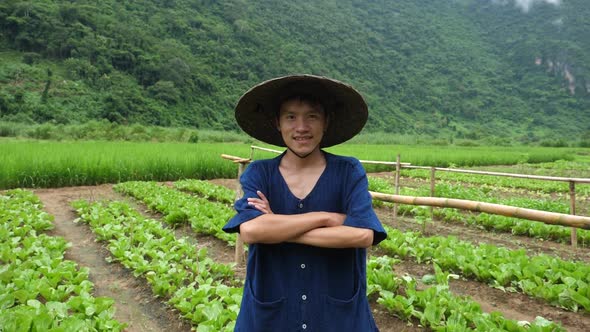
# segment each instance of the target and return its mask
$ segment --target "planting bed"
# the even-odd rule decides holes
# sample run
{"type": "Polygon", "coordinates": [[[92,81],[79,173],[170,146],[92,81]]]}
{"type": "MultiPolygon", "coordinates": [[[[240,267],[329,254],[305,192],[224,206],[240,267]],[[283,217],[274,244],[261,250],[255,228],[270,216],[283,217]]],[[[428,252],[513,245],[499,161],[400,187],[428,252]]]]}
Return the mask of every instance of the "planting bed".
{"type": "MultiPolygon", "coordinates": [[[[134,199],[114,191],[112,185],[33,190],[44,205],[44,210],[55,216],[54,227],[48,234],[63,237],[73,245],[66,251],[66,259],[76,261],[80,266],[89,268],[89,278],[94,284],[94,295],[113,298],[116,309],[115,319],[128,325],[126,331],[191,331],[191,323],[161,298],[155,298],[145,277],[134,277],[133,272],[117,262],[108,263],[105,259],[111,255],[103,242],[96,242],[96,236],[87,224],[72,222],[79,217],[71,205],[72,201],[83,199],[91,202],[105,199],[128,202],[146,217],[163,220],[163,215],[152,211],[134,199]]],[[[494,288],[475,280],[461,278],[450,282],[450,290],[456,295],[466,295],[479,303],[484,312],[498,311],[507,319],[533,322],[538,315],[556,322],[569,331],[590,331],[590,315],[582,308],[577,312],[563,310],[544,301],[518,292],[512,292],[494,288]]],[[[486,243],[510,249],[525,249],[530,256],[543,253],[567,260],[577,260],[590,263],[590,250],[586,248],[573,248],[569,245],[505,233],[495,233],[458,223],[435,221],[427,225],[427,235],[456,236],[461,240],[475,244],[486,243]]],[[[234,257],[233,249],[224,242],[210,235],[197,234],[187,224],[175,229],[176,237],[188,236],[197,246],[207,248],[208,256],[220,263],[231,263],[234,257]]],[[[370,298],[377,323],[381,331],[427,331],[431,329],[422,327],[418,319],[403,320],[388,312],[384,306],[376,302],[378,295],[372,294],[370,298]]],[[[419,280],[425,275],[435,273],[432,263],[418,263],[410,258],[404,258],[394,266],[395,276],[409,275],[419,280]]],[[[393,217],[391,208],[379,207],[376,211],[384,224],[403,231],[417,231],[423,227],[413,219],[406,217],[393,217]]],[[[238,185],[234,179],[217,179],[210,182],[233,189],[238,185]]],[[[370,251],[373,256],[385,255],[384,248],[375,248],[370,251]]],[[[236,277],[243,278],[245,269],[236,267],[236,277]]],[[[417,288],[428,287],[419,281],[417,288]]]]}

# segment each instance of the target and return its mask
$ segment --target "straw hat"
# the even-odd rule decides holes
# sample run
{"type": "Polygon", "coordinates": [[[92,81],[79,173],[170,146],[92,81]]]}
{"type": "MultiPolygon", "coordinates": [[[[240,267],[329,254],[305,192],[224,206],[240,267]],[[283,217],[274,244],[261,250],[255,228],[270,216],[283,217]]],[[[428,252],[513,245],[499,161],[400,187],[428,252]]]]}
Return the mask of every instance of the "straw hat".
{"type": "Polygon", "coordinates": [[[368,118],[368,108],[362,96],[351,86],[336,80],[325,77],[310,75],[294,75],[275,78],[261,83],[248,90],[239,100],[235,109],[235,117],[240,127],[250,136],[263,142],[278,146],[286,146],[280,133],[277,129],[275,121],[278,115],[280,103],[290,96],[299,95],[309,95],[320,100],[329,118],[329,125],[320,145],[322,147],[327,147],[342,143],[350,139],[362,130],[368,118]]]}

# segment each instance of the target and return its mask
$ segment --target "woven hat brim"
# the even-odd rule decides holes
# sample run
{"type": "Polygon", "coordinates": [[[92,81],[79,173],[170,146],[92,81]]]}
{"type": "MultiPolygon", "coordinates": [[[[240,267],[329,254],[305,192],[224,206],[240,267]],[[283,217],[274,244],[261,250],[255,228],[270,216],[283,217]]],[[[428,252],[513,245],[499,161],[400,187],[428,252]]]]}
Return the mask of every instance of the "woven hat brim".
{"type": "Polygon", "coordinates": [[[312,75],[293,75],[273,79],[260,83],[249,90],[240,98],[235,108],[235,117],[238,124],[247,134],[260,141],[277,146],[286,146],[276,126],[275,120],[278,113],[279,102],[283,96],[298,92],[311,93],[321,101],[329,115],[329,125],[320,145],[322,147],[328,147],[342,143],[352,138],[362,130],[368,118],[368,110],[367,105],[362,96],[351,86],[336,80],[325,77],[312,75]]]}

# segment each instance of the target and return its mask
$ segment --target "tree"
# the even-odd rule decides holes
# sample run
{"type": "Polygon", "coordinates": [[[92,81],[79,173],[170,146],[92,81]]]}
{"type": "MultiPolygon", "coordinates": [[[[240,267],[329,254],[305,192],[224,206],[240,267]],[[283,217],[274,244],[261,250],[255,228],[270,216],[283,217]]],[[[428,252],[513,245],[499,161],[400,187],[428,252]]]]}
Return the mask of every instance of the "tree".
{"type": "Polygon", "coordinates": [[[174,83],[170,81],[164,81],[160,80],[155,84],[149,87],[147,90],[151,97],[156,98],[154,99],[160,100],[167,104],[171,104],[172,105],[178,103],[180,99],[180,91],[176,88],[174,83]]]}

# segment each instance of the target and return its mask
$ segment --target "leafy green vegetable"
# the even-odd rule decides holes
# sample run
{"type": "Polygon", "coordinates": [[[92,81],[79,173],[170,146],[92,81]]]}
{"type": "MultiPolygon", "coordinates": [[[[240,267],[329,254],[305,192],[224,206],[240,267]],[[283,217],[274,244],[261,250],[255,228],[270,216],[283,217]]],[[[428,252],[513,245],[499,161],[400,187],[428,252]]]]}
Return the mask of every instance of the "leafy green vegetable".
{"type": "Polygon", "coordinates": [[[2,265],[0,269],[0,331],[61,331],[82,330],[105,331],[122,331],[126,325],[114,320],[113,299],[91,297],[93,285],[88,279],[88,268],[79,268],[75,262],[64,259],[65,250],[71,245],[62,238],[48,236],[42,232],[52,228],[52,217],[43,211],[40,201],[33,193],[23,190],[13,190],[0,194],[1,236],[0,249],[2,265]]]}

